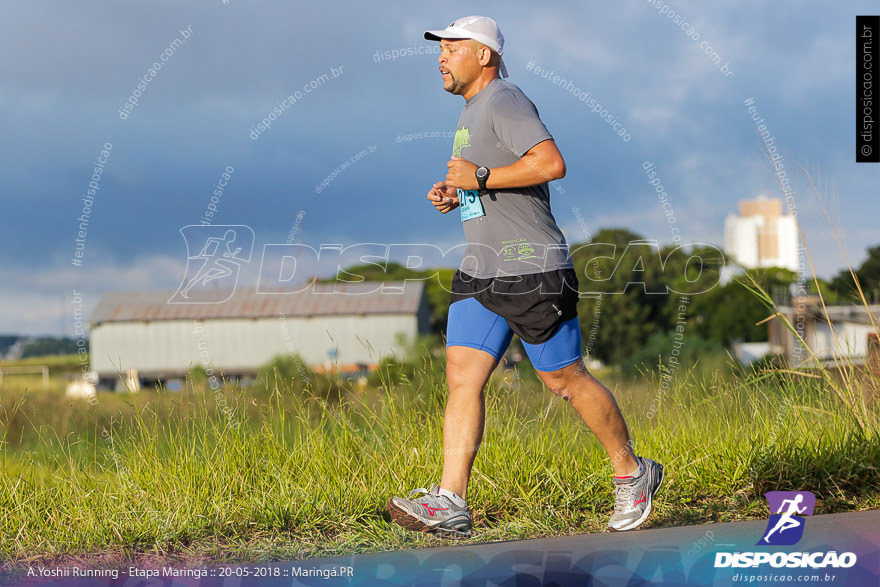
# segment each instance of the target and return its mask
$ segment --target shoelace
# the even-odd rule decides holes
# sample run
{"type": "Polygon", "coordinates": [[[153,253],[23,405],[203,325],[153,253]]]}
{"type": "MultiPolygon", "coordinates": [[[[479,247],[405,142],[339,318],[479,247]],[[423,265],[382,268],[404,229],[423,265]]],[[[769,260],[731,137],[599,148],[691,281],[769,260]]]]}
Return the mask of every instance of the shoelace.
{"type": "Polygon", "coordinates": [[[437,506],[446,505],[446,503],[440,501],[441,497],[453,505],[449,499],[434,493],[424,488],[417,488],[409,492],[408,499],[412,500],[414,495],[421,493],[426,495],[420,499],[427,501],[432,507],[437,506]]]}
{"type": "Polygon", "coordinates": [[[412,499],[414,495],[418,494],[419,493],[423,493],[427,495],[432,495],[429,491],[428,489],[422,488],[417,488],[413,490],[408,494],[408,499],[412,499]]]}
{"type": "Polygon", "coordinates": [[[618,509],[618,506],[623,506],[630,507],[635,498],[636,483],[626,483],[624,484],[615,484],[615,509],[618,509]]]}

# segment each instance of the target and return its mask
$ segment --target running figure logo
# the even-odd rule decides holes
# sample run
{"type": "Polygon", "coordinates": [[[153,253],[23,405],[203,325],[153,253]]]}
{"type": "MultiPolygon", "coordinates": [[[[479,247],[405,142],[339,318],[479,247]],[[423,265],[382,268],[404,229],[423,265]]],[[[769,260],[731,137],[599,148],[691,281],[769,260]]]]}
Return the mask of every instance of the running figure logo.
{"type": "Polygon", "coordinates": [[[781,491],[765,493],[771,514],[764,536],[757,544],[762,545],[794,545],[802,538],[805,522],[804,516],[812,516],[816,499],[814,494],[808,491],[793,492],[781,491]]]}
{"type": "Polygon", "coordinates": [[[187,247],[188,260],[185,275],[180,286],[167,303],[221,303],[232,297],[238,280],[241,264],[249,262],[252,254],[255,237],[252,229],[244,225],[189,225],[180,229],[187,247]]]}

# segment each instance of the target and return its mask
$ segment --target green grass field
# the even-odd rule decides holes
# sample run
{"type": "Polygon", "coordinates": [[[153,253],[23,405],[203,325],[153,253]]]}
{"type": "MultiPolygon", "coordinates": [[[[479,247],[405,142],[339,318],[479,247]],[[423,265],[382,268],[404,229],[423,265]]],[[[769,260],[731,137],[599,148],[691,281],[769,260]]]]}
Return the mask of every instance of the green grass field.
{"type": "MultiPolygon", "coordinates": [[[[96,402],[65,399],[58,381],[50,392],[8,381],[0,390],[0,556],[7,572],[28,563],[74,560],[89,566],[160,559],[171,562],[255,561],[431,546],[438,540],[391,525],[385,507],[389,497],[440,479],[442,413],[445,400],[444,361],[424,352],[412,365],[384,366],[362,390],[355,383],[315,377],[309,383],[274,378],[247,388],[228,384],[220,396],[194,382],[179,393],[151,389],[131,396],[100,392],[96,402]]],[[[781,371],[757,372],[680,367],[667,391],[653,375],[631,381],[599,375],[614,392],[629,423],[638,452],[665,463],[667,476],[647,528],[767,517],[764,490],[812,490],[817,496],[817,514],[880,507],[880,420],[876,404],[864,403],[859,383],[830,376],[781,371]]],[[[531,372],[497,371],[487,391],[487,426],[468,497],[475,523],[474,542],[603,531],[612,506],[611,469],[600,446],[569,405],[541,387],[531,372]]]]}

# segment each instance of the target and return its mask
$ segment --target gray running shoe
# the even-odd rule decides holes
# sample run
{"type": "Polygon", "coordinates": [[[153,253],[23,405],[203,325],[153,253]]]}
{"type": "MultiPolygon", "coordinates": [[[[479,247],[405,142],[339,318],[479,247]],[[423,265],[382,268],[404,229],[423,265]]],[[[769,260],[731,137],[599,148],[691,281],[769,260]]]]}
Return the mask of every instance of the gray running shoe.
{"type": "Polygon", "coordinates": [[[419,488],[410,492],[407,499],[392,496],[388,504],[389,511],[394,522],[403,527],[410,530],[430,533],[442,538],[461,539],[471,538],[471,518],[467,507],[459,507],[447,497],[439,495],[439,489],[438,485],[432,485],[429,490],[419,488]],[[418,493],[426,494],[419,498],[411,499],[418,493]]]}
{"type": "Polygon", "coordinates": [[[615,487],[615,505],[614,512],[609,521],[608,531],[624,531],[636,528],[647,518],[651,510],[653,497],[659,489],[664,475],[662,465],[652,460],[642,457],[638,457],[639,461],[644,469],[643,474],[635,479],[613,479],[615,487]]]}

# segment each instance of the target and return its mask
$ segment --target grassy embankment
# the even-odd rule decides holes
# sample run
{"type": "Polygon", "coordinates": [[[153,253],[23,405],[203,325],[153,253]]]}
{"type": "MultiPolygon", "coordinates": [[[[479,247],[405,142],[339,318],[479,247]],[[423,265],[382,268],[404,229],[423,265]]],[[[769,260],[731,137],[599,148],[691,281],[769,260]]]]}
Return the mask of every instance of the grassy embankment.
{"type": "MultiPolygon", "coordinates": [[[[130,396],[102,393],[92,402],[64,398],[62,381],[53,380],[53,390],[41,391],[38,379],[8,379],[0,389],[0,551],[6,571],[30,563],[63,559],[98,565],[158,559],[181,562],[252,561],[417,547],[437,543],[430,537],[408,532],[389,523],[385,507],[389,496],[439,480],[441,424],[445,395],[442,359],[424,351],[410,366],[384,367],[365,387],[320,377],[267,380],[246,390],[231,384],[222,390],[229,409],[218,407],[218,396],[201,383],[189,383],[180,394],[154,389],[130,396]]],[[[655,375],[632,381],[605,377],[628,419],[638,452],[664,462],[668,475],[646,528],[766,517],[765,490],[812,490],[818,497],[816,514],[880,507],[880,424],[877,405],[865,402],[859,372],[714,370],[698,366],[678,368],[667,390],[655,375]]],[[[612,505],[610,469],[602,449],[567,404],[542,388],[531,372],[498,371],[487,390],[487,431],[476,463],[469,499],[475,523],[474,542],[603,531],[612,505]]]]}

